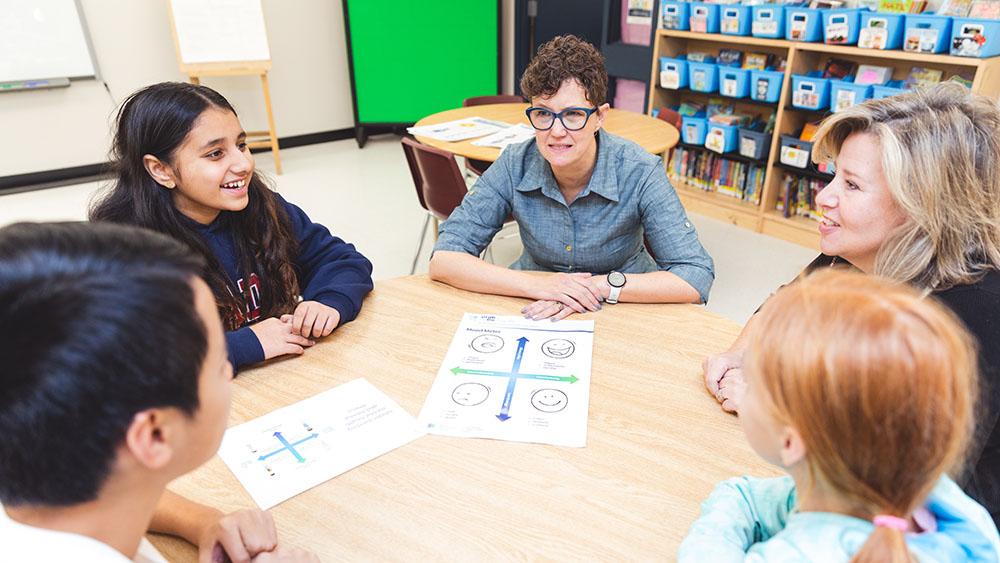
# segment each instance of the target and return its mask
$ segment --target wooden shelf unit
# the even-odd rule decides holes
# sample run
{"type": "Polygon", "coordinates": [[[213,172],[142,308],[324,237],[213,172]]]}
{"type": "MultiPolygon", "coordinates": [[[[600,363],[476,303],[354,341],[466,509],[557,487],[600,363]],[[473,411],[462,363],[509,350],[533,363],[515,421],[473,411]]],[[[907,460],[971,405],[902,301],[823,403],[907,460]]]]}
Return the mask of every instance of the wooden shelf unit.
{"type": "MultiPolygon", "coordinates": [[[[774,104],[765,104],[747,99],[725,98],[740,112],[766,116],[776,112],[775,128],[766,165],[761,204],[755,205],[724,194],[710,192],[672,180],[679,196],[687,210],[726,221],[738,226],[818,249],[819,239],[816,221],[802,217],[783,217],[781,212],[775,209],[783,175],[786,171],[778,161],[780,150],[780,135],[796,135],[805,123],[819,119],[829,112],[804,110],[791,107],[791,76],[822,68],[828,58],[833,57],[852,60],[857,64],[871,64],[893,68],[893,79],[904,80],[913,66],[943,70],[946,78],[957,73],[972,74],[974,92],[995,97],[1000,93],[1000,57],[981,59],[944,55],[911,53],[898,50],[874,50],[848,46],[661,29],[656,32],[654,41],[648,112],[655,108],[674,106],[687,99],[704,100],[709,96],[720,96],[683,89],[678,90],[664,89],[659,86],[659,59],[664,56],[673,57],[691,52],[700,52],[717,55],[720,49],[733,48],[748,52],[768,53],[786,59],[786,68],[779,101],[774,104]]],[[[802,172],[802,176],[819,177],[814,173],[802,172]]]]}

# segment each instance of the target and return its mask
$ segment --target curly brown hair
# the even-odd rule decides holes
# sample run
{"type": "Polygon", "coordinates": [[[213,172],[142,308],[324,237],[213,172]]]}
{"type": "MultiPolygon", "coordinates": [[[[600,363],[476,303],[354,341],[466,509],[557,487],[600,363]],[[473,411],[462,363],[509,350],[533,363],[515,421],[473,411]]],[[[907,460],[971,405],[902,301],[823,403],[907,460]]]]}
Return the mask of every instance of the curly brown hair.
{"type": "Polygon", "coordinates": [[[574,35],[563,35],[554,38],[541,46],[525,71],[520,82],[521,93],[529,99],[539,96],[551,96],[557,92],[566,79],[575,79],[585,91],[587,100],[599,107],[606,102],[608,77],[604,64],[604,57],[592,44],[574,35]]]}

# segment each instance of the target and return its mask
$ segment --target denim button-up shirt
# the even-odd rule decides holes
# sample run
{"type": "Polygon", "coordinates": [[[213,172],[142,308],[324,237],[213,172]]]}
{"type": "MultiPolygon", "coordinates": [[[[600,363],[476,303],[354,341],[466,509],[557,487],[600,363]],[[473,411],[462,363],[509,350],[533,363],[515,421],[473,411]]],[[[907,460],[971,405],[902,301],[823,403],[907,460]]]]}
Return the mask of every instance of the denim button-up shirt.
{"type": "Polygon", "coordinates": [[[690,284],[706,303],[714,277],[714,266],[667,177],[662,161],[632,142],[599,130],[597,158],[589,183],[571,204],[567,205],[547,162],[540,153],[534,140],[509,146],[478,180],[447,220],[441,224],[435,250],[456,251],[479,256],[510,215],[517,222],[525,253],[510,267],[517,269],[602,274],[614,270],[626,273],[643,273],[659,270],[671,272],[690,284]],[[652,255],[644,248],[644,234],[652,255]]]}

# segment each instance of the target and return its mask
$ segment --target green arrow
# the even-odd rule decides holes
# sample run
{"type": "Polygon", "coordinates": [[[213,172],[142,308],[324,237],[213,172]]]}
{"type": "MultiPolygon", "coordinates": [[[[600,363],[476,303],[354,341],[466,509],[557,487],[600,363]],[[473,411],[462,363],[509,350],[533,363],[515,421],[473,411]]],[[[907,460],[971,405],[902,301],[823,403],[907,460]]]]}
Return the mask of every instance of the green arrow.
{"type": "Polygon", "coordinates": [[[503,372],[482,370],[478,370],[461,368],[456,366],[450,370],[454,375],[462,374],[501,377],[510,377],[513,375],[518,378],[545,380],[546,381],[557,381],[573,383],[579,380],[575,375],[565,376],[560,376],[541,374],[512,374],[508,372],[503,372]]]}

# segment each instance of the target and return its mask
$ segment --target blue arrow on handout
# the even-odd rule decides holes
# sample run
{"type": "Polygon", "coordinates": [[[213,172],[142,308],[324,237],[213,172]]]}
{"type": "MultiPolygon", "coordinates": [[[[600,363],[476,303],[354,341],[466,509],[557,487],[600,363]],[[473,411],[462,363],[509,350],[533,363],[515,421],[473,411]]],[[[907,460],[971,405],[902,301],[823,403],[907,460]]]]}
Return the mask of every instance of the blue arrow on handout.
{"type": "Polygon", "coordinates": [[[505,395],[500,414],[496,415],[500,421],[505,421],[511,418],[508,414],[514,391],[518,377],[518,373],[523,356],[525,346],[528,340],[525,336],[518,339],[518,346],[505,395]]]}

